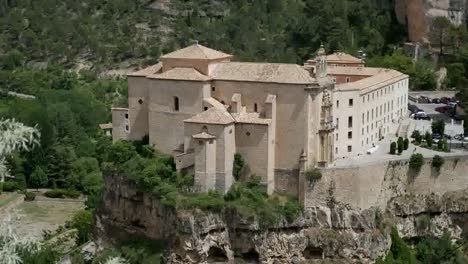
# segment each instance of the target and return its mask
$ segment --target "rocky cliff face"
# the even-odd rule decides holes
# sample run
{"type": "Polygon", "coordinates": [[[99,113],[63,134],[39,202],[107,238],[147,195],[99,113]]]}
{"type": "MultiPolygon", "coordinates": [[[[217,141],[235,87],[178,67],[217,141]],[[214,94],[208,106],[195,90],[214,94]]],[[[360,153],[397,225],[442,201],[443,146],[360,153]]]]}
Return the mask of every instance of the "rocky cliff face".
{"type": "Polygon", "coordinates": [[[334,202],[332,196],[328,205],[307,208],[292,222],[281,220],[273,226],[261,227],[255,219],[245,219],[231,212],[220,214],[197,211],[175,211],[162,206],[157,199],[138,191],[121,176],[106,177],[106,186],[101,203],[96,214],[98,244],[103,245],[138,235],[151,239],[167,241],[168,249],[166,256],[168,263],[236,263],[242,260],[247,263],[303,263],[303,261],[328,259],[335,263],[371,263],[389,249],[391,242],[385,226],[396,225],[402,236],[409,238],[423,236],[429,233],[437,236],[442,234],[444,230],[449,230],[454,238],[458,238],[468,233],[468,224],[465,219],[468,215],[468,190],[447,193],[442,195],[412,196],[408,195],[394,198],[389,202],[385,215],[378,209],[357,210],[345,205],[334,202]]]}
{"type": "Polygon", "coordinates": [[[446,17],[456,25],[460,25],[465,23],[467,16],[468,0],[395,0],[395,9],[396,15],[400,23],[407,26],[410,41],[423,43],[428,41],[428,34],[431,23],[434,18],[440,16],[446,17]]]}

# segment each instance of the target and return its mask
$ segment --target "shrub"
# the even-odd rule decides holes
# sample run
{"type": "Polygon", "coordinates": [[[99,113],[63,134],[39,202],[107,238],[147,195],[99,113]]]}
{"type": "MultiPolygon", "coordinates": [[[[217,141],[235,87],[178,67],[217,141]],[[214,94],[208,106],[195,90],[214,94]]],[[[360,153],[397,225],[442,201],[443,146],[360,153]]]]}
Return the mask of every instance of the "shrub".
{"type": "Polygon", "coordinates": [[[320,170],[316,168],[312,169],[308,169],[305,173],[305,176],[307,180],[311,183],[315,182],[321,179],[322,178],[322,174],[320,170]]]}
{"type": "Polygon", "coordinates": [[[39,188],[44,187],[46,186],[48,182],[48,178],[46,174],[42,169],[41,167],[37,166],[36,166],[30,177],[30,181],[31,187],[38,189],[39,188]]]}
{"type": "Polygon", "coordinates": [[[18,183],[13,181],[6,181],[2,183],[3,189],[3,191],[8,192],[12,192],[16,191],[20,189],[18,183]]]}
{"type": "Polygon", "coordinates": [[[403,138],[401,137],[399,137],[397,143],[398,154],[399,154],[400,156],[403,151],[404,147],[403,138]]]}
{"type": "Polygon", "coordinates": [[[425,136],[425,140],[428,147],[431,148],[432,148],[433,143],[432,134],[428,132],[426,132],[425,136]]]}
{"type": "Polygon", "coordinates": [[[34,193],[30,192],[26,192],[25,191],[24,196],[25,194],[24,201],[34,201],[36,197],[36,195],[34,193]]]}
{"type": "Polygon", "coordinates": [[[73,190],[57,189],[53,189],[44,193],[45,196],[49,198],[64,198],[66,197],[75,199],[79,197],[80,195],[81,194],[77,191],[73,190]]]}
{"type": "Polygon", "coordinates": [[[405,138],[403,142],[403,149],[406,150],[409,148],[409,139],[407,138],[405,138]]]}
{"type": "Polygon", "coordinates": [[[433,167],[439,171],[441,167],[442,167],[444,163],[444,159],[440,156],[439,155],[435,155],[433,158],[432,163],[432,167],[433,167]]]}
{"type": "Polygon", "coordinates": [[[412,154],[409,163],[409,167],[414,170],[417,171],[419,171],[424,163],[424,159],[423,155],[419,153],[414,153],[416,154],[412,154]]]}
{"type": "Polygon", "coordinates": [[[83,210],[82,211],[78,211],[73,217],[71,221],[67,224],[72,228],[73,228],[77,229],[76,244],[80,245],[90,240],[92,237],[93,220],[91,211],[83,210]]]}
{"type": "Polygon", "coordinates": [[[244,160],[241,154],[237,153],[236,152],[234,156],[233,167],[233,175],[236,180],[239,180],[242,172],[242,170],[245,164],[244,160]]]}
{"type": "Polygon", "coordinates": [[[441,135],[442,136],[444,135],[445,131],[445,122],[442,120],[434,120],[431,125],[432,131],[432,133],[441,135]]]}
{"type": "Polygon", "coordinates": [[[390,154],[392,154],[392,155],[396,154],[397,143],[395,142],[391,142],[390,147],[390,154]]]}

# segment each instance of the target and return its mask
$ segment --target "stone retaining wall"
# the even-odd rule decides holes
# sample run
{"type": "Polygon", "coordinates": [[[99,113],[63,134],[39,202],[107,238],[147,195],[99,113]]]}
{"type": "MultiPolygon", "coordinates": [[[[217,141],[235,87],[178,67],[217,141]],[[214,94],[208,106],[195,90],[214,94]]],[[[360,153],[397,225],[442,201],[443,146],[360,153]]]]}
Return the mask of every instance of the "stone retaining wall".
{"type": "Polygon", "coordinates": [[[344,168],[330,168],[322,170],[322,179],[316,182],[312,183],[306,181],[306,186],[304,196],[304,207],[310,207],[320,205],[325,205],[332,199],[338,202],[345,203],[357,208],[366,209],[375,206],[384,207],[390,199],[400,195],[413,194],[424,195],[434,193],[444,193],[448,191],[455,191],[468,188],[468,156],[444,157],[445,162],[439,172],[432,167],[432,159],[425,159],[425,163],[419,172],[414,172],[409,169],[409,162],[406,160],[388,161],[380,163],[374,163],[360,167],[344,168]]]}

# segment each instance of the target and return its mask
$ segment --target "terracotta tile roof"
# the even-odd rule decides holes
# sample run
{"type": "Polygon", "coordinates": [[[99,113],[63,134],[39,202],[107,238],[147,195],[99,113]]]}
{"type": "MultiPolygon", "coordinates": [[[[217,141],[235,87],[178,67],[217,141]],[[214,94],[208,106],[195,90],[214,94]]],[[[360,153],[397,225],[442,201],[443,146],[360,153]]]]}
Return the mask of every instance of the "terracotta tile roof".
{"type": "Polygon", "coordinates": [[[160,62],[156,64],[145,68],[138,71],[127,74],[127,76],[138,77],[145,77],[152,74],[155,74],[161,71],[162,69],[162,63],[160,62]]]}
{"type": "Polygon", "coordinates": [[[204,75],[198,71],[193,68],[185,68],[177,67],[159,74],[153,74],[148,76],[148,78],[155,79],[175,80],[196,81],[209,81],[210,79],[208,76],[204,75]]]}
{"type": "Polygon", "coordinates": [[[197,134],[191,136],[195,139],[215,139],[216,137],[205,132],[204,132],[197,134]]]}
{"type": "Polygon", "coordinates": [[[295,64],[256,63],[233,62],[218,63],[210,75],[215,80],[243,81],[256,82],[285,83],[296,84],[309,84],[317,81],[314,78],[310,76],[309,72],[304,69],[300,66],[295,64]]]}
{"type": "Polygon", "coordinates": [[[212,60],[216,59],[229,58],[233,56],[216,50],[214,50],[198,44],[194,44],[187,47],[161,56],[162,59],[205,59],[212,60]]]}
{"type": "Polygon", "coordinates": [[[243,112],[241,113],[236,113],[232,114],[236,122],[236,123],[253,124],[267,125],[271,123],[271,119],[266,119],[260,118],[258,113],[247,113],[243,112]]]}
{"type": "Polygon", "coordinates": [[[220,109],[215,107],[212,107],[207,110],[196,115],[188,119],[184,120],[184,122],[191,123],[213,124],[220,124],[224,125],[234,123],[235,121],[233,117],[225,110],[220,109]]]}
{"type": "Polygon", "coordinates": [[[363,63],[363,61],[362,60],[351,55],[343,52],[335,52],[335,53],[328,55],[327,56],[327,61],[330,62],[339,62],[358,63],[363,63]]]}
{"type": "Polygon", "coordinates": [[[384,71],[386,69],[381,68],[365,67],[355,67],[335,66],[328,66],[327,69],[327,73],[330,75],[355,75],[368,76],[372,76],[380,73],[384,71]]]}
{"type": "Polygon", "coordinates": [[[360,80],[355,82],[345,83],[336,85],[336,90],[359,90],[363,93],[366,93],[370,91],[393,83],[398,80],[409,77],[408,76],[398,71],[389,69],[386,69],[373,76],[366,78],[360,80]]]}

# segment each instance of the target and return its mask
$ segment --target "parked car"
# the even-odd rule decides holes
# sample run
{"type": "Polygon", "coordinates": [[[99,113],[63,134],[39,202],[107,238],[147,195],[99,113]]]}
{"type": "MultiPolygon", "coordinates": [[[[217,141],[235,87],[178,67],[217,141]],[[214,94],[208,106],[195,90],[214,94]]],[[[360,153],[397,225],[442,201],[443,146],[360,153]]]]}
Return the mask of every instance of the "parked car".
{"type": "Polygon", "coordinates": [[[447,106],[439,106],[441,107],[437,107],[436,106],[435,111],[442,113],[446,113],[449,109],[449,107],[447,106]]]}
{"type": "Polygon", "coordinates": [[[418,112],[414,114],[413,118],[417,120],[431,120],[431,118],[424,112],[418,112]]]}
{"type": "Polygon", "coordinates": [[[463,140],[465,138],[463,134],[458,134],[454,136],[454,139],[459,140],[463,140]]]}

